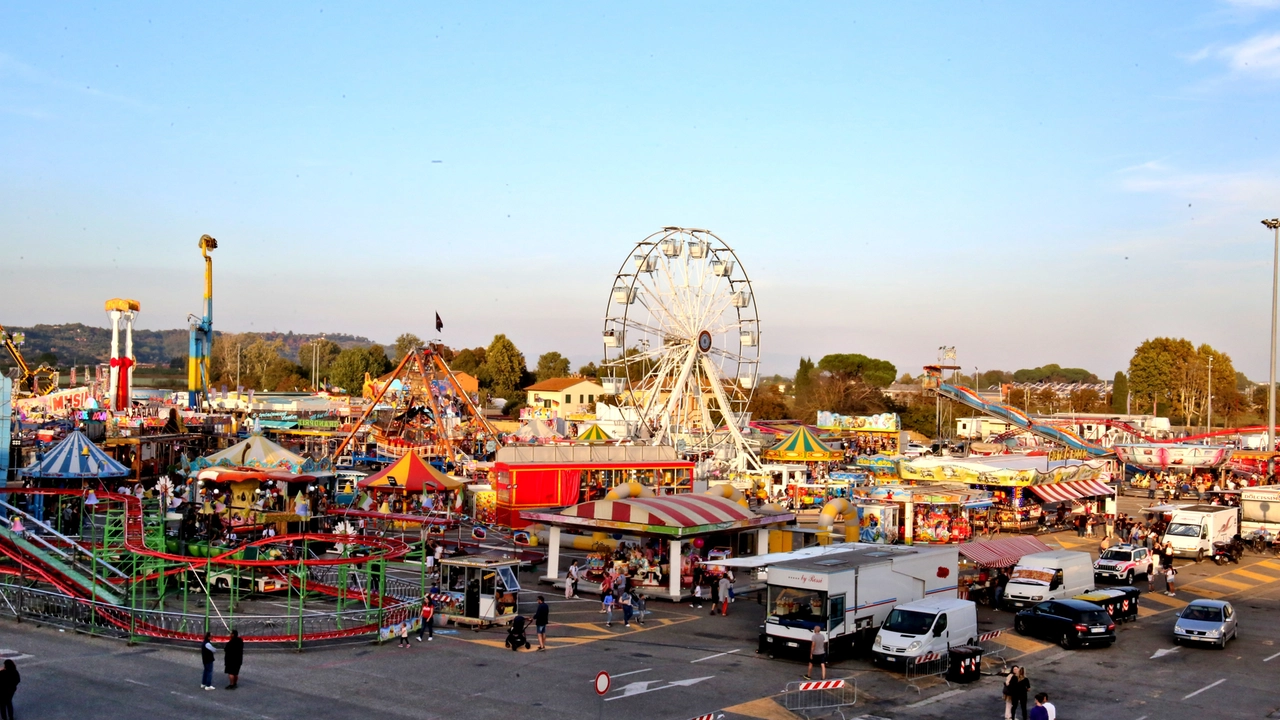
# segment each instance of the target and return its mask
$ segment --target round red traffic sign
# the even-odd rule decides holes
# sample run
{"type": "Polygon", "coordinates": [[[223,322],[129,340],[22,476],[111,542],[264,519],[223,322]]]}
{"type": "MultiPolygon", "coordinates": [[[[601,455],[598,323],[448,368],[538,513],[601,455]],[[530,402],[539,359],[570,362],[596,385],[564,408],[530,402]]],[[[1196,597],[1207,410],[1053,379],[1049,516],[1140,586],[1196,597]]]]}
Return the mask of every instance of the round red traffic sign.
{"type": "Polygon", "coordinates": [[[594,683],[596,693],[602,696],[608,693],[611,685],[611,679],[607,672],[602,671],[597,674],[594,683]]]}

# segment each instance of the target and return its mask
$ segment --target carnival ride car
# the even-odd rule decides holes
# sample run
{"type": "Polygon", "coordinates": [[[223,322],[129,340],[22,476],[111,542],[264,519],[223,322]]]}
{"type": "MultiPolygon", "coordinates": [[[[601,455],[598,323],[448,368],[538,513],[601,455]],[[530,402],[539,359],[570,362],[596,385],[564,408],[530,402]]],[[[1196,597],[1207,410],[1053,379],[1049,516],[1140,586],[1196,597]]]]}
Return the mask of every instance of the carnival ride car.
{"type": "Polygon", "coordinates": [[[24,342],[24,333],[11,333],[0,324],[0,343],[8,352],[17,366],[19,374],[15,384],[18,393],[39,396],[47,395],[58,388],[59,373],[44,363],[33,369],[26,361],[20,349],[24,342]]]}
{"type": "Polygon", "coordinates": [[[494,625],[509,623],[516,616],[521,588],[516,575],[520,561],[514,558],[488,554],[455,557],[442,560],[440,574],[440,593],[432,596],[442,614],[456,624],[470,626],[475,630],[494,625]]]}

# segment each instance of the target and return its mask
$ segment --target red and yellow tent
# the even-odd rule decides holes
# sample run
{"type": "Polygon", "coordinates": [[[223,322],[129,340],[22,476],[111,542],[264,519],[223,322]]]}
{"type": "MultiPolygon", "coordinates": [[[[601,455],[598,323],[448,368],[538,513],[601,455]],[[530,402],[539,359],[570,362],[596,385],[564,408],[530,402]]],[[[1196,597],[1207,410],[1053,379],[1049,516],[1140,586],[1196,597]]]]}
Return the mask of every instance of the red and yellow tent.
{"type": "Polygon", "coordinates": [[[358,486],[363,489],[392,490],[401,490],[409,492],[437,492],[457,489],[465,485],[464,481],[446,475],[427,463],[414,453],[407,453],[398,460],[380,471],[359,481],[358,486]]]}

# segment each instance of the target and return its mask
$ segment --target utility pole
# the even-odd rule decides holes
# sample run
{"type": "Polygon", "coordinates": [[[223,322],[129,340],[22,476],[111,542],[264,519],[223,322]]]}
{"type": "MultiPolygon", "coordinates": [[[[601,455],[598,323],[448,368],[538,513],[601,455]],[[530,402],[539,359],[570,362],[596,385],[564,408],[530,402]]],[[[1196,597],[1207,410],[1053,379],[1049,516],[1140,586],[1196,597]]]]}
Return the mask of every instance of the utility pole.
{"type": "Polygon", "coordinates": [[[1212,382],[1212,372],[1213,358],[1211,355],[1208,360],[1208,376],[1207,399],[1207,420],[1206,433],[1212,433],[1212,401],[1213,397],[1212,382]]]}
{"type": "Polygon", "coordinates": [[[1273,280],[1271,330],[1271,346],[1269,370],[1268,407],[1268,445],[1267,452],[1275,452],[1276,414],[1276,378],[1277,322],[1278,287],[1280,283],[1280,217],[1261,221],[1268,229],[1272,229],[1275,235],[1273,258],[1273,280]]]}

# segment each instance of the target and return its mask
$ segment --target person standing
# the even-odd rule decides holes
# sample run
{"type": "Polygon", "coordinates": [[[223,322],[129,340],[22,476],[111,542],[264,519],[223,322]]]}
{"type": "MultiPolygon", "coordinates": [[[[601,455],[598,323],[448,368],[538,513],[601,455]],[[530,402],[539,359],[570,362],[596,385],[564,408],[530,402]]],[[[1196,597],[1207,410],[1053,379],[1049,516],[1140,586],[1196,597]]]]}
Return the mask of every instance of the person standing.
{"type": "Polygon", "coordinates": [[[718,580],[712,575],[709,584],[710,588],[712,609],[710,614],[713,615],[717,614],[719,610],[720,598],[720,585],[718,580]]]}
{"type": "Polygon", "coordinates": [[[434,637],[434,602],[429,594],[423,598],[421,613],[422,620],[417,638],[418,642],[422,642],[424,632],[428,637],[428,642],[433,641],[434,637]]]}
{"type": "Polygon", "coordinates": [[[400,626],[398,630],[398,643],[397,647],[408,649],[410,647],[409,636],[409,631],[410,623],[407,618],[400,626]]]}
{"type": "Polygon", "coordinates": [[[580,571],[576,558],[571,564],[567,572],[566,579],[566,598],[578,598],[578,585],[580,577],[580,571]]]}
{"type": "Polygon", "coordinates": [[[720,612],[722,616],[727,616],[728,610],[728,604],[730,600],[731,590],[732,586],[727,572],[719,579],[718,585],[719,595],[721,603],[721,608],[720,612]]]}
{"type": "Polygon", "coordinates": [[[1010,676],[1006,681],[1006,688],[1008,692],[1009,699],[1006,705],[1008,712],[1007,720],[1014,720],[1014,716],[1018,708],[1021,706],[1022,720],[1028,720],[1028,713],[1027,702],[1030,685],[1030,681],[1026,678],[1024,668],[1019,666],[1010,672],[1010,676]]]}
{"type": "Polygon", "coordinates": [[[693,601],[690,606],[699,609],[703,608],[702,601],[702,586],[699,584],[695,584],[693,594],[693,601]]]}
{"type": "Polygon", "coordinates": [[[619,601],[623,615],[624,623],[624,627],[630,627],[630,621],[633,611],[632,600],[630,592],[623,591],[619,596],[619,601]]]}
{"type": "Polygon", "coordinates": [[[1175,584],[1175,579],[1177,572],[1171,563],[1164,569],[1167,589],[1166,594],[1170,596],[1174,596],[1176,591],[1175,584]]]}
{"type": "Polygon", "coordinates": [[[537,598],[537,605],[534,614],[533,619],[538,639],[538,651],[546,651],[545,643],[546,629],[549,618],[549,607],[545,600],[544,596],[540,595],[537,598]]]}
{"type": "Polygon", "coordinates": [[[811,646],[810,650],[809,661],[804,679],[808,680],[812,679],[812,669],[815,663],[819,665],[822,679],[826,680],[827,658],[827,639],[825,635],[821,630],[820,626],[815,625],[811,639],[811,646]]]}
{"type": "Polygon", "coordinates": [[[1046,716],[1045,720],[1056,720],[1056,708],[1049,700],[1048,694],[1043,692],[1037,694],[1035,697],[1037,701],[1046,711],[1046,716]]]}
{"type": "Polygon", "coordinates": [[[213,690],[216,688],[212,685],[213,679],[213,672],[216,649],[212,643],[210,633],[206,633],[203,639],[201,647],[201,655],[203,667],[202,683],[201,686],[203,690],[213,690]]]}
{"type": "Polygon", "coordinates": [[[14,660],[6,659],[0,672],[0,720],[14,720],[14,710],[12,701],[20,681],[20,675],[14,660]]]}
{"type": "Polygon", "coordinates": [[[1035,695],[1035,705],[1031,707],[1029,715],[1030,720],[1048,720],[1048,714],[1047,710],[1044,706],[1042,699],[1044,695],[1043,693],[1035,695]]]}
{"type": "Polygon", "coordinates": [[[237,630],[233,630],[224,650],[224,671],[228,676],[229,683],[225,688],[232,691],[238,687],[238,677],[243,662],[244,642],[237,630]]]}

